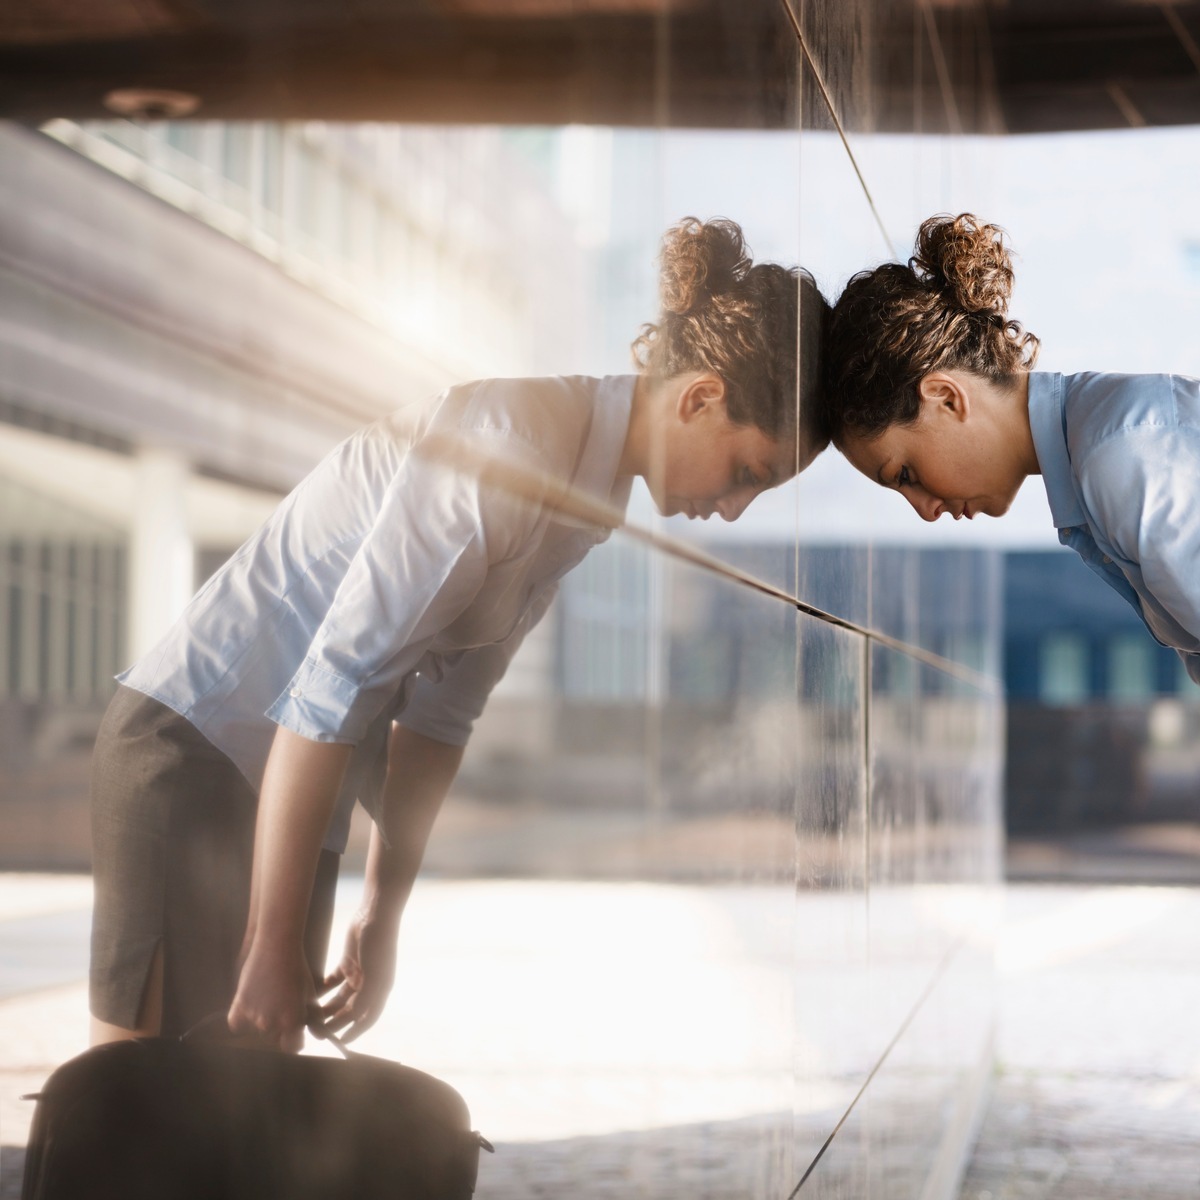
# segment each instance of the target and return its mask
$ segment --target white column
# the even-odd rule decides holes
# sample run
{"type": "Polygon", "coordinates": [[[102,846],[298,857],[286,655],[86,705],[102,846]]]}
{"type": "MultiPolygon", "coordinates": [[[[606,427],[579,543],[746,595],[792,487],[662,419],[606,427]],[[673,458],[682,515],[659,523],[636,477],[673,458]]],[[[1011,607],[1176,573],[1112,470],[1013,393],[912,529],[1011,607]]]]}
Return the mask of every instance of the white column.
{"type": "Polygon", "coordinates": [[[185,499],[190,466],[182,457],[168,451],[147,448],[140,451],[137,458],[137,490],[131,534],[129,626],[128,649],[131,662],[146,653],[173,622],[191,597],[194,587],[194,549],[188,528],[185,499]]]}

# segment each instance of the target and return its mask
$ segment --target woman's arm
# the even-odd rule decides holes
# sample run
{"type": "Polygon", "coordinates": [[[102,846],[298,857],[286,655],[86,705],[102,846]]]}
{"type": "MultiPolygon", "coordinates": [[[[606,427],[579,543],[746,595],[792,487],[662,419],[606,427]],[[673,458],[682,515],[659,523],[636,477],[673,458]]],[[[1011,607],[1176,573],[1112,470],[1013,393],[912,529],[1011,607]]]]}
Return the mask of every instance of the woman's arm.
{"type": "Polygon", "coordinates": [[[1200,434],[1194,426],[1177,427],[1146,423],[1109,437],[1086,457],[1080,471],[1084,498],[1116,552],[1140,570],[1142,587],[1162,612],[1148,611],[1143,594],[1143,619],[1159,640],[1188,654],[1193,653],[1200,638],[1200,509],[1193,501],[1196,480],[1200,477],[1200,434]]]}
{"type": "Polygon", "coordinates": [[[226,1021],[233,1032],[256,1032],[286,1050],[300,1049],[308,1008],[315,1000],[313,977],[302,944],[318,858],[352,747],[342,743],[312,741],[281,726],[277,729],[265,769],[257,814],[249,912],[240,981],[226,1021]]]}
{"type": "Polygon", "coordinates": [[[337,993],[321,1007],[329,1030],[344,1030],[344,1040],[352,1040],[371,1026],[382,1012],[394,980],[397,936],[400,920],[417,874],[434,821],[462,760],[463,747],[440,742],[393,724],[381,815],[386,842],[378,827],[372,829],[363,899],[348,932],[344,954],[337,968],[325,980],[326,988],[338,987],[337,993]]]}

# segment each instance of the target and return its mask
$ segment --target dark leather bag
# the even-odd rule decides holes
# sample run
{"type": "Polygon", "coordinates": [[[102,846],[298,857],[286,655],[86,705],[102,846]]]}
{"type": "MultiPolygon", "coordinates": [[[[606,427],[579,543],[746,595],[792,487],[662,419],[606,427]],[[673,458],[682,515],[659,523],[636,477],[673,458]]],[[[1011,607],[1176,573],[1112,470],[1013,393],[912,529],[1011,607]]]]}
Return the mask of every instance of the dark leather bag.
{"type": "Polygon", "coordinates": [[[22,1200],[329,1200],[333,1197],[366,1200],[467,1200],[474,1192],[480,1147],[492,1147],[471,1129],[467,1107],[455,1089],[436,1078],[392,1062],[341,1049],[346,1058],[294,1055],[188,1035],[111,1043],[91,1049],[55,1069],[38,1096],[26,1158],[22,1200]]]}

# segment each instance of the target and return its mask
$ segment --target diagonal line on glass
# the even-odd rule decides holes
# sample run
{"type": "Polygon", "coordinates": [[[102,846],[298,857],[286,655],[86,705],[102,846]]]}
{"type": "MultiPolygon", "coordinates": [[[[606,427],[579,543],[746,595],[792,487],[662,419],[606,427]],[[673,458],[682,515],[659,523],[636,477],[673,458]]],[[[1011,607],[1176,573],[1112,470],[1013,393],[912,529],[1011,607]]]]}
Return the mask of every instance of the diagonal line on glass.
{"type": "Polygon", "coordinates": [[[927,985],[880,1056],[836,1125],[820,1148],[787,1200],[794,1200],[810,1177],[873,1080],[916,1017],[960,950],[968,941],[971,935],[965,934],[949,947],[927,985]]]}
{"type": "Polygon", "coordinates": [[[898,652],[954,678],[987,695],[998,695],[998,681],[965,665],[811,605],[790,592],[731,565],[689,543],[626,521],[624,513],[550,474],[485,451],[465,439],[448,432],[427,433],[414,448],[413,452],[517,497],[593,527],[616,530],[664,554],[788,604],[804,614],[898,652]]]}
{"type": "Polygon", "coordinates": [[[1181,18],[1172,5],[1167,3],[1159,3],[1159,7],[1175,35],[1195,66],[1200,72],[1200,48],[1181,18]]]}

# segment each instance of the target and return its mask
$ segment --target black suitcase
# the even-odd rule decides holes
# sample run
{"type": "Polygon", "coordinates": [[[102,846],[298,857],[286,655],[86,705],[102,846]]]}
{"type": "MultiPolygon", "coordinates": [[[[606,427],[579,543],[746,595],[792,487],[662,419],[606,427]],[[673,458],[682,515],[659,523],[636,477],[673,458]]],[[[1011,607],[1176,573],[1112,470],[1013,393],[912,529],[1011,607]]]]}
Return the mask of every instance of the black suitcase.
{"type": "Polygon", "coordinates": [[[470,1128],[467,1106],[455,1090],[437,1078],[395,1063],[344,1050],[345,1058],[294,1055],[188,1036],[183,1038],[151,1038],[105,1044],[87,1051],[54,1070],[38,1096],[26,1157],[22,1200],[391,1200],[467,1200],[474,1192],[480,1147],[492,1147],[470,1128]]]}

